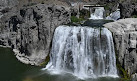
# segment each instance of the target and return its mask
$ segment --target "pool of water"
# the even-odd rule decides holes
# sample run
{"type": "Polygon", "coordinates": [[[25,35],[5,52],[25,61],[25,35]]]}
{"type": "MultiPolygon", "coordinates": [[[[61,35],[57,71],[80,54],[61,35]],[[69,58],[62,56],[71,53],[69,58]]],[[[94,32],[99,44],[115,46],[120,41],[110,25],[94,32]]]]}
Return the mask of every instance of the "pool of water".
{"type": "Polygon", "coordinates": [[[105,78],[91,79],[81,80],[70,74],[65,74],[55,75],[51,75],[48,71],[44,70],[46,71],[41,70],[42,68],[43,67],[39,67],[27,65],[22,63],[18,61],[14,55],[13,51],[9,48],[1,48],[0,46],[0,81],[119,81],[121,80],[117,78],[103,77],[105,78]]]}

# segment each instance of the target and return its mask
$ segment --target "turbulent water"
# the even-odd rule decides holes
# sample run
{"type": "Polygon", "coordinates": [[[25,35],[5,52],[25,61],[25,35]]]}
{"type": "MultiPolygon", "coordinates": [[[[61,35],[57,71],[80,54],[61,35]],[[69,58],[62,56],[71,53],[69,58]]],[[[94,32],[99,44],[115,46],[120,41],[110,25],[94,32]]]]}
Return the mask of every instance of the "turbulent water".
{"type": "Polygon", "coordinates": [[[114,20],[115,21],[119,19],[120,17],[120,10],[118,8],[116,11],[112,13],[108,16],[105,18],[109,20],[114,20]]]}
{"type": "Polygon", "coordinates": [[[71,26],[73,27],[65,26],[59,26],[55,31],[53,40],[51,53],[50,60],[50,61],[46,67],[46,69],[47,69],[54,73],[57,72],[67,72],[71,73],[79,78],[83,79],[86,78],[94,78],[108,76],[113,77],[117,77],[116,61],[115,57],[115,53],[113,43],[112,35],[111,33],[108,29],[104,28],[97,28],[81,27],[77,27],[71,26]]]}
{"type": "Polygon", "coordinates": [[[109,15],[110,16],[104,17],[104,13],[105,11],[104,7],[98,7],[94,9],[96,10],[92,13],[91,14],[90,18],[88,19],[94,19],[92,20],[98,19],[96,20],[100,19],[113,20],[115,21],[119,19],[120,17],[120,10],[118,9],[114,12],[109,15]]]}
{"type": "Polygon", "coordinates": [[[105,12],[104,7],[98,7],[96,8],[95,9],[94,13],[91,13],[91,15],[90,19],[103,19],[104,17],[104,10],[105,12]]]}

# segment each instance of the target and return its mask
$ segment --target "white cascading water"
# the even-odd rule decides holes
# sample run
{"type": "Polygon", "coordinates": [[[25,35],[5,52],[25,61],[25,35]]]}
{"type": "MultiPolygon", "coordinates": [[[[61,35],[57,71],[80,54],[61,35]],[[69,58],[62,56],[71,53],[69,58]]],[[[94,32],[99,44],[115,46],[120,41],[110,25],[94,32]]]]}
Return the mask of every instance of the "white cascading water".
{"type": "Polygon", "coordinates": [[[91,15],[89,19],[95,19],[93,20],[100,19],[104,19],[105,18],[107,20],[114,20],[115,21],[119,19],[120,17],[120,9],[118,9],[114,12],[109,15],[110,16],[104,17],[104,13],[105,11],[104,7],[97,7],[96,9],[95,7],[95,12],[93,13],[91,13],[91,15]]]}
{"type": "Polygon", "coordinates": [[[91,17],[88,19],[103,19],[104,17],[104,10],[105,12],[104,7],[97,7],[96,9],[95,7],[95,12],[93,13],[91,13],[91,17]]]}
{"type": "Polygon", "coordinates": [[[108,16],[105,18],[108,20],[114,20],[115,21],[119,19],[120,17],[120,9],[117,9],[116,11],[112,13],[108,16]]]}
{"type": "Polygon", "coordinates": [[[50,56],[50,61],[46,67],[45,69],[52,71],[53,73],[58,72],[67,72],[71,73],[81,79],[88,78],[93,78],[109,76],[112,77],[117,77],[116,61],[112,35],[110,31],[106,28],[101,28],[103,29],[97,28],[85,27],[63,26],[59,26],[55,31],[52,46],[52,48],[50,56]]]}

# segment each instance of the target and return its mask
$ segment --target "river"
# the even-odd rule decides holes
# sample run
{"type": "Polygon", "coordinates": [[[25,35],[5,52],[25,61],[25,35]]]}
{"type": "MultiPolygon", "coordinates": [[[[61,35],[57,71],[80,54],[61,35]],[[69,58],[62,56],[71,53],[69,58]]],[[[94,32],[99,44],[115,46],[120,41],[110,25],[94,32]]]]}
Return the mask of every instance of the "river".
{"type": "Polygon", "coordinates": [[[111,78],[107,77],[95,79],[80,80],[75,77],[74,76],[70,74],[54,75],[50,75],[48,71],[44,71],[40,70],[43,68],[41,67],[39,67],[27,65],[22,63],[18,61],[14,55],[14,52],[9,48],[0,48],[0,65],[1,63],[0,68],[0,81],[121,81],[117,78],[111,78]]]}

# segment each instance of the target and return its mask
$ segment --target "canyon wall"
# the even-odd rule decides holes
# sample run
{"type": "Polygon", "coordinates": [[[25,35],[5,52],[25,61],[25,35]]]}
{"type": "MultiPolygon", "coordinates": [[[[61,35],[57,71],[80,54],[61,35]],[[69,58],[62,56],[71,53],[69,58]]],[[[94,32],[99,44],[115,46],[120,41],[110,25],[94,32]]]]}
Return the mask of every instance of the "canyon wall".
{"type": "MultiPolygon", "coordinates": [[[[0,45],[4,46],[8,46],[18,50],[13,50],[16,52],[16,56],[19,60],[28,64],[37,65],[44,61],[46,57],[49,53],[51,46],[51,39],[52,39],[55,28],[60,25],[69,23],[70,21],[70,10],[68,6],[70,6],[70,2],[78,2],[75,0],[58,0],[60,1],[54,0],[48,1],[48,0],[43,2],[43,0],[0,0],[0,45]],[[37,4],[40,3],[42,4],[37,4]]],[[[126,71],[127,69],[129,74],[133,74],[133,73],[137,72],[137,56],[136,49],[137,51],[136,39],[137,41],[136,35],[137,25],[135,21],[137,21],[136,19],[125,19],[127,20],[122,20],[112,23],[104,25],[113,32],[116,47],[116,51],[118,55],[118,56],[119,61],[121,65],[126,71]]],[[[114,11],[119,7],[121,10],[121,16],[122,18],[131,17],[135,15],[136,15],[137,9],[137,5],[136,7],[137,2],[134,0],[102,0],[104,1],[98,0],[79,0],[79,1],[98,4],[108,4],[105,6],[106,12],[110,13],[114,11]]]]}
{"type": "Polygon", "coordinates": [[[31,6],[31,5],[19,8],[20,7],[11,7],[5,6],[0,10],[1,14],[0,23],[0,45],[8,47],[6,46],[13,48],[16,55],[16,56],[20,61],[25,63],[28,64],[34,65],[38,65],[42,62],[45,61],[46,56],[48,55],[51,47],[51,43],[54,31],[54,29],[60,25],[69,23],[70,21],[70,14],[68,6],[67,8],[66,8],[62,6],[49,4],[37,4],[31,6]]]}
{"type": "MultiPolygon", "coordinates": [[[[128,74],[131,75],[135,73],[137,73],[137,21],[136,23],[137,19],[135,18],[128,18],[126,19],[122,19],[118,21],[110,23],[105,24],[104,26],[110,30],[113,34],[114,43],[115,47],[115,49],[118,61],[119,61],[123,69],[124,67],[125,71],[127,71],[128,74]]],[[[134,75],[133,75],[134,77],[136,76],[134,75]]]]}

